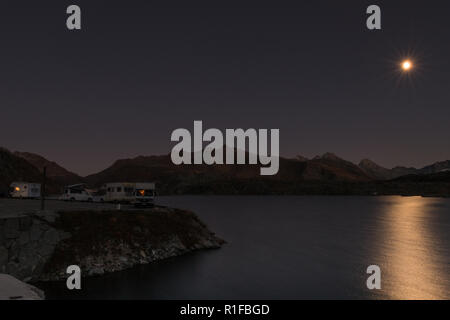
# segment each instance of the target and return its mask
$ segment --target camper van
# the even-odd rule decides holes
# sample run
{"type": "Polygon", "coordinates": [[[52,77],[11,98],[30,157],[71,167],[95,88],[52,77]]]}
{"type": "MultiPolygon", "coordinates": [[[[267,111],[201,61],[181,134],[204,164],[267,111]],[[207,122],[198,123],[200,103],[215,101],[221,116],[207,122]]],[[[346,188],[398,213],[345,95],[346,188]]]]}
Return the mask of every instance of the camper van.
{"type": "Polygon", "coordinates": [[[155,188],[155,184],[147,182],[141,183],[135,183],[117,182],[115,183],[108,183],[103,186],[103,188],[105,191],[105,201],[109,202],[128,203],[134,204],[136,206],[151,206],[154,204],[155,188]]]}
{"type": "Polygon", "coordinates": [[[39,198],[41,195],[41,184],[37,183],[21,182],[13,182],[10,186],[10,196],[13,198],[39,198]]]}
{"type": "Polygon", "coordinates": [[[59,200],[70,201],[86,201],[90,202],[93,201],[93,195],[86,189],[85,184],[77,184],[73,185],[69,185],[64,188],[64,193],[60,196],[59,200]]]}

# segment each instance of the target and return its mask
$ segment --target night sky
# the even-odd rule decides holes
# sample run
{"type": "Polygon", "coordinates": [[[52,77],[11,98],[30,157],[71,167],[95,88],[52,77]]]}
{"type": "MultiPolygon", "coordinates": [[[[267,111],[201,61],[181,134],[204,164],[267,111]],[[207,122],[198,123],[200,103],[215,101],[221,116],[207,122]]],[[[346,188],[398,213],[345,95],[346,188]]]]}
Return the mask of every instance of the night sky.
{"type": "Polygon", "coordinates": [[[203,120],[204,128],[280,128],[280,153],[285,156],[301,155],[310,157],[330,151],[355,162],[367,157],[386,167],[400,165],[421,167],[439,160],[450,159],[450,62],[450,1],[330,1],[260,2],[204,1],[37,1],[3,0],[0,4],[0,99],[1,110],[0,145],[14,150],[38,153],[77,173],[84,175],[102,170],[120,158],[169,153],[173,145],[170,141],[171,132],[178,127],[192,130],[193,120],[203,120]],[[66,27],[66,7],[75,3],[82,8],[82,31],[69,31],[66,27]],[[366,7],[377,3],[382,9],[382,31],[369,31],[366,27],[366,7]],[[408,78],[398,72],[400,61],[409,54],[417,66],[408,78]]]}

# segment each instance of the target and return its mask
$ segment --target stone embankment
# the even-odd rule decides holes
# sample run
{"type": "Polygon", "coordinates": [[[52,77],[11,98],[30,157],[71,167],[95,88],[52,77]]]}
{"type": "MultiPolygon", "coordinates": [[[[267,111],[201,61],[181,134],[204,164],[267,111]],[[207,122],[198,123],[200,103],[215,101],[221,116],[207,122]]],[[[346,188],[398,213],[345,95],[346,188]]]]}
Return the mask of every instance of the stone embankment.
{"type": "Polygon", "coordinates": [[[126,269],[139,264],[144,264],[202,249],[220,248],[224,241],[215,236],[198,218],[194,213],[183,210],[157,207],[151,210],[109,211],[64,211],[56,213],[35,214],[0,219],[0,273],[6,273],[24,281],[43,281],[62,280],[67,278],[66,270],[69,265],[77,265],[81,268],[83,276],[92,276],[126,269]]]}

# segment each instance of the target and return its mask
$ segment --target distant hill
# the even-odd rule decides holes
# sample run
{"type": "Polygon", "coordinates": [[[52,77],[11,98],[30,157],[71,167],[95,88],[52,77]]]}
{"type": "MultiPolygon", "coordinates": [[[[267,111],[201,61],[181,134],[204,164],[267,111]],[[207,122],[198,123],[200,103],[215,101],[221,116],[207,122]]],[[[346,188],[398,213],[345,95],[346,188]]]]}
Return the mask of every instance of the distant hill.
{"type": "Polygon", "coordinates": [[[392,180],[386,181],[376,181],[375,188],[378,194],[399,195],[404,195],[411,196],[415,195],[443,197],[450,197],[450,171],[442,171],[440,172],[425,174],[413,174],[402,176],[392,180]]]}
{"type": "Polygon", "coordinates": [[[141,156],[131,159],[118,160],[110,167],[96,174],[91,175],[85,178],[86,182],[95,186],[99,186],[106,182],[123,181],[135,182],[140,181],[155,181],[161,193],[247,193],[289,193],[289,189],[293,189],[300,184],[304,184],[309,181],[314,182],[359,182],[372,180],[357,166],[330,154],[310,160],[301,160],[280,158],[280,170],[276,176],[261,176],[259,171],[260,165],[183,165],[177,166],[172,163],[169,155],[143,157],[141,156]]]}
{"type": "Polygon", "coordinates": [[[412,168],[414,167],[408,167],[398,166],[391,169],[392,174],[392,178],[400,177],[400,176],[412,174],[416,174],[420,172],[420,169],[412,168]]]}
{"type": "Polygon", "coordinates": [[[305,162],[309,160],[309,159],[301,155],[297,155],[294,159],[298,161],[305,162]]]}
{"type": "Polygon", "coordinates": [[[366,174],[374,179],[379,180],[388,180],[394,178],[394,174],[393,174],[392,170],[380,166],[374,162],[369,159],[362,159],[358,166],[366,173],[366,174]]]}
{"type": "Polygon", "coordinates": [[[409,168],[405,167],[398,166],[391,169],[388,169],[380,166],[374,162],[368,159],[364,159],[359,163],[359,167],[365,172],[372,178],[376,180],[388,180],[395,179],[402,176],[411,175],[419,175],[437,173],[448,170],[450,170],[450,160],[447,161],[437,162],[433,164],[419,169],[410,167],[409,168]]]}
{"type": "MultiPolygon", "coordinates": [[[[260,165],[183,165],[177,166],[172,164],[170,155],[152,156],[140,156],[135,158],[118,160],[110,167],[98,173],[86,177],[85,181],[89,184],[98,187],[107,182],[126,181],[134,182],[143,181],[155,181],[160,194],[347,194],[364,195],[373,194],[446,195],[450,194],[450,190],[445,180],[432,180],[437,182],[433,185],[424,181],[411,181],[412,177],[396,180],[392,180],[404,174],[441,170],[445,170],[445,163],[431,166],[427,169],[421,169],[398,167],[391,169],[386,169],[367,159],[356,165],[339,157],[332,153],[327,153],[309,160],[303,157],[299,157],[292,159],[280,158],[280,168],[278,174],[271,176],[260,176],[259,171],[260,165]]],[[[427,179],[421,174],[422,180],[427,179]]]]}
{"type": "Polygon", "coordinates": [[[438,173],[448,171],[450,170],[450,160],[445,161],[437,162],[431,165],[425,167],[419,170],[420,175],[421,174],[425,174],[438,173]]]}
{"type": "Polygon", "coordinates": [[[307,168],[303,176],[305,180],[333,180],[354,182],[369,181],[374,179],[356,165],[339,157],[332,153],[328,152],[321,156],[317,156],[313,159],[306,162],[307,168]]]}
{"type": "Polygon", "coordinates": [[[450,171],[448,170],[444,170],[444,171],[432,173],[424,174],[412,174],[399,177],[393,180],[393,181],[398,182],[443,182],[450,183],[450,171]]]}
{"type": "Polygon", "coordinates": [[[8,150],[0,147],[0,195],[5,197],[8,193],[9,185],[14,181],[41,182],[41,174],[35,167],[25,160],[13,154],[8,150]]]}
{"type": "Polygon", "coordinates": [[[47,177],[56,183],[61,186],[79,183],[83,182],[83,178],[67,170],[56,163],[36,154],[27,152],[14,152],[14,155],[24,159],[25,160],[36,168],[42,173],[44,167],[48,168],[46,169],[47,177]]]}

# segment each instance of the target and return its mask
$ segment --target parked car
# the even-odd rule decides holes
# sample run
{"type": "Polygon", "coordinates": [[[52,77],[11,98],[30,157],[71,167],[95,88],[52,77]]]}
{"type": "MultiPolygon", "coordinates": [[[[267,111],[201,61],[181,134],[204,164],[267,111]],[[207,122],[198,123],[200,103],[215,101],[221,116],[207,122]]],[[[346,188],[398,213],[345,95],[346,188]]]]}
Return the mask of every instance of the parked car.
{"type": "Polygon", "coordinates": [[[84,184],[75,184],[77,185],[72,185],[64,187],[64,193],[60,196],[59,200],[70,201],[84,201],[91,202],[94,200],[94,196],[86,189],[84,184]]]}
{"type": "Polygon", "coordinates": [[[92,191],[91,193],[93,196],[93,201],[96,202],[102,203],[105,202],[106,194],[106,190],[101,190],[103,189],[96,191],[92,191]]]}

